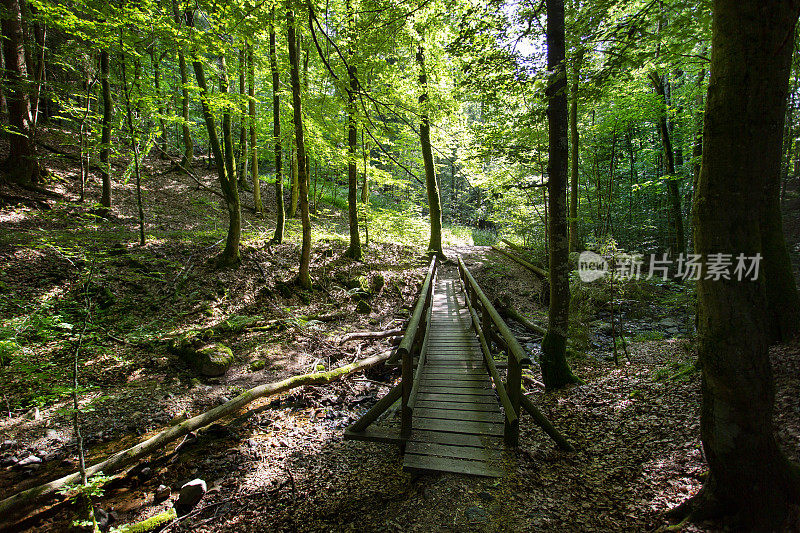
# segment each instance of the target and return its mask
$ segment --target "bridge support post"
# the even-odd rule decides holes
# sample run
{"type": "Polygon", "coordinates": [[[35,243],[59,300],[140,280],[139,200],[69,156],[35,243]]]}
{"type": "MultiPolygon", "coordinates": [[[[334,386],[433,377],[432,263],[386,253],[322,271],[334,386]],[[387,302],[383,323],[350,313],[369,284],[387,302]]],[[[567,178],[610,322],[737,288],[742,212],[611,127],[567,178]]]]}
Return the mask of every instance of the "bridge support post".
{"type": "Polygon", "coordinates": [[[515,447],[518,446],[519,432],[520,399],[521,391],[521,366],[518,360],[513,354],[509,353],[507,358],[508,362],[506,389],[509,399],[517,416],[511,424],[506,418],[504,430],[504,440],[507,445],[515,447]]]}

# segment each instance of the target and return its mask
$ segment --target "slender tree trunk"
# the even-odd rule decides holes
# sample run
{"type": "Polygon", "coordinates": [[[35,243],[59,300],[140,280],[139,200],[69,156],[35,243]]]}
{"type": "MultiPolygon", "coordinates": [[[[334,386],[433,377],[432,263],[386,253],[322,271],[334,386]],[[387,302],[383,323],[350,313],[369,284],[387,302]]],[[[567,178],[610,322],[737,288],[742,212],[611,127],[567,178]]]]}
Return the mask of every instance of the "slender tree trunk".
{"type": "Polygon", "coordinates": [[[297,215],[297,208],[299,197],[298,166],[297,153],[293,148],[290,152],[291,175],[290,192],[290,201],[289,218],[295,218],[297,215]]]}
{"type": "Polygon", "coordinates": [[[650,72],[650,78],[655,91],[664,104],[664,110],[657,123],[657,127],[662,141],[666,174],[668,175],[667,192],[669,203],[670,223],[672,234],[670,241],[671,254],[676,257],[680,254],[685,252],[685,246],[684,227],[678,180],[676,175],[674,154],[667,119],[667,103],[665,93],[665,85],[661,76],[656,72],[650,72]]]}
{"type": "Polygon", "coordinates": [[[33,129],[30,99],[24,86],[28,79],[28,72],[25,56],[21,0],[3,0],[2,4],[6,11],[2,18],[3,50],[6,81],[9,87],[7,96],[10,128],[12,133],[9,137],[9,157],[4,166],[10,181],[21,183],[36,183],[40,181],[41,173],[37,157],[36,148],[32,138],[33,129]]]}
{"type": "Polygon", "coordinates": [[[566,196],[567,183],[568,141],[567,129],[568,115],[566,90],[567,86],[565,63],[565,16],[563,0],[546,0],[547,22],[547,53],[548,69],[551,73],[546,93],[548,103],[547,108],[549,147],[548,173],[550,298],[548,316],[548,330],[542,342],[541,368],[543,381],[547,389],[555,389],[579,381],[572,373],[566,360],[566,343],[569,326],[569,308],[570,296],[568,255],[569,251],[566,196]]]}
{"type": "Polygon", "coordinates": [[[165,115],[163,101],[163,96],[161,90],[161,71],[160,67],[161,59],[155,46],[151,50],[151,59],[153,67],[154,83],[156,94],[160,137],[159,149],[161,158],[165,158],[168,156],[167,151],[167,137],[166,124],[164,118],[165,115]]]}
{"type": "MultiPolygon", "coordinates": [[[[247,181],[249,160],[248,153],[248,131],[247,127],[248,105],[243,103],[241,111],[239,139],[239,159],[241,168],[239,170],[239,187],[243,189],[247,188],[247,181]]],[[[246,97],[247,52],[247,47],[246,43],[242,43],[239,55],[239,92],[242,97],[246,97]]]]}
{"type": "MultiPolygon", "coordinates": [[[[137,208],[139,219],[139,245],[145,246],[144,214],[141,190],[140,149],[139,139],[133,118],[133,110],[131,94],[130,92],[131,88],[128,83],[126,66],[127,58],[122,54],[121,59],[122,83],[126,109],[126,119],[131,140],[134,152],[134,169],[136,192],[137,208]]],[[[122,41],[122,33],[120,33],[120,41],[122,41]]],[[[122,42],[120,42],[120,48],[123,49],[122,42]]]]}
{"type": "MultiPolygon", "coordinates": [[[[241,214],[238,191],[233,164],[233,159],[229,109],[227,106],[223,119],[223,140],[229,149],[224,156],[221,145],[217,134],[216,123],[209,101],[209,94],[203,66],[199,59],[195,58],[192,63],[200,93],[200,100],[209,139],[209,145],[214,157],[221,188],[229,216],[229,225],[225,247],[217,262],[221,266],[235,264],[240,261],[239,248],[241,229],[241,214]]],[[[223,59],[221,63],[221,92],[227,92],[227,76],[223,59]]],[[[193,15],[192,11],[187,11],[187,25],[193,27],[193,15]]]]}
{"type": "Polygon", "coordinates": [[[109,159],[111,135],[111,125],[113,109],[109,76],[110,76],[110,58],[108,48],[100,51],[100,69],[101,87],[103,99],[103,112],[101,122],[101,146],[99,155],[102,186],[101,206],[102,206],[101,216],[108,216],[112,203],[111,171],[111,167],[109,159]]]}
{"type": "MultiPolygon", "coordinates": [[[[189,127],[189,94],[188,89],[189,85],[188,72],[185,56],[183,49],[178,49],[178,59],[181,82],[181,113],[182,121],[181,125],[184,150],[181,165],[184,168],[189,169],[192,163],[194,152],[194,148],[189,127]]],[[[181,24],[183,20],[180,13],[177,1],[173,0],[173,15],[177,24],[181,24]]]]}
{"type": "Polygon", "coordinates": [[[355,37],[355,16],[353,12],[352,1],[348,0],[345,5],[348,15],[348,37],[350,48],[348,52],[350,64],[348,65],[349,89],[347,93],[348,137],[348,204],[349,226],[349,246],[345,253],[346,256],[358,260],[362,259],[362,253],[358,217],[358,188],[356,154],[357,142],[357,104],[356,99],[358,88],[358,82],[356,78],[356,67],[352,64],[354,57],[353,49],[355,37]]]}
{"type": "Polygon", "coordinates": [[[432,146],[430,136],[430,123],[428,107],[428,94],[427,75],[424,58],[424,47],[420,45],[415,56],[419,69],[419,81],[421,92],[419,99],[419,104],[421,117],[420,130],[420,139],[426,178],[426,187],[429,207],[430,223],[430,238],[428,250],[431,254],[443,255],[441,230],[442,232],[442,219],[440,193],[437,175],[432,152],[432,146]]]}
{"type": "Polygon", "coordinates": [[[308,200],[308,185],[307,166],[304,139],[299,68],[299,53],[296,40],[295,19],[293,12],[290,8],[287,13],[288,38],[291,82],[293,103],[293,116],[297,153],[296,153],[298,184],[302,230],[302,243],[298,282],[299,286],[305,289],[311,289],[310,271],[311,229],[308,200]]]}
{"type": "Polygon", "coordinates": [[[364,244],[368,246],[369,240],[369,225],[368,221],[369,207],[369,189],[368,166],[369,148],[364,138],[364,129],[362,126],[362,139],[363,161],[364,166],[363,179],[361,193],[361,200],[364,212],[363,219],[363,223],[365,234],[364,244]]]}
{"type": "Polygon", "coordinates": [[[282,158],[280,107],[280,86],[276,55],[275,9],[273,7],[270,28],[270,47],[269,51],[272,80],[273,104],[273,133],[275,168],[276,228],[272,242],[279,244],[283,242],[285,215],[283,192],[282,158]]]}
{"type": "Polygon", "coordinates": [[[249,89],[248,96],[248,100],[250,147],[250,168],[255,208],[257,213],[263,213],[263,208],[261,194],[258,161],[258,155],[256,125],[255,75],[254,52],[252,44],[248,44],[248,83],[249,89]]]}
{"type": "Polygon", "coordinates": [[[570,110],[569,121],[571,141],[570,148],[570,183],[569,206],[569,252],[577,251],[579,246],[577,221],[578,211],[578,189],[579,167],[579,144],[578,121],[578,95],[580,71],[584,53],[583,48],[577,52],[574,62],[573,71],[572,88],[570,92],[570,110]]]}
{"type": "MultiPolygon", "coordinates": [[[[706,258],[713,253],[743,254],[748,258],[764,252],[765,229],[763,208],[767,206],[755,191],[770,191],[770,182],[779,177],[782,127],[785,114],[789,70],[798,8],[793,2],[766,2],[759,0],[715,0],[713,4],[713,30],[711,72],[704,124],[704,142],[701,169],[694,209],[695,252],[706,258]]],[[[734,274],[729,280],[703,277],[697,282],[699,330],[698,356],[702,372],[701,438],[710,472],[699,494],[673,513],[699,520],[729,514],[738,516],[737,530],[779,531],[792,503],[797,503],[800,495],[800,471],[785,458],[777,444],[773,430],[774,385],[769,355],[769,319],[764,283],[749,276],[739,281],[734,274]]],[[[763,273],[769,285],[769,272],[763,273]]]]}

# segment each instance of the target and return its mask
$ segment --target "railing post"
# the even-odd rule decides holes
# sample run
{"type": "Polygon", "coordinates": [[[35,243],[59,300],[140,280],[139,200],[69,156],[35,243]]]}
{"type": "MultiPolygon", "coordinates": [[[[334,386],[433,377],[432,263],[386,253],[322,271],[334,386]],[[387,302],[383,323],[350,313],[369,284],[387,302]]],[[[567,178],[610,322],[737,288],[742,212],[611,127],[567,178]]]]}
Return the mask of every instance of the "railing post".
{"type": "Polygon", "coordinates": [[[513,407],[517,417],[513,423],[509,424],[506,419],[504,430],[504,440],[507,445],[516,447],[518,445],[519,431],[520,400],[521,388],[521,366],[515,355],[508,350],[508,355],[507,359],[508,363],[507,374],[506,389],[510,402],[513,407]]]}
{"type": "Polygon", "coordinates": [[[401,431],[400,433],[401,439],[406,440],[410,437],[412,424],[412,410],[409,401],[413,385],[413,352],[409,352],[404,350],[402,354],[402,378],[401,421],[401,431]]]}

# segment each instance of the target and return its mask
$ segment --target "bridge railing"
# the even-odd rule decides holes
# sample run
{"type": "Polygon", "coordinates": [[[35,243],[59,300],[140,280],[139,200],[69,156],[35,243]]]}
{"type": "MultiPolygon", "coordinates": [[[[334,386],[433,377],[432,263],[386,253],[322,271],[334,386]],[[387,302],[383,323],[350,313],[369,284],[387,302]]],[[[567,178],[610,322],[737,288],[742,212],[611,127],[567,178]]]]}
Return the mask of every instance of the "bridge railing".
{"type": "Polygon", "coordinates": [[[500,400],[505,412],[504,441],[512,447],[518,444],[520,406],[522,399],[521,378],[523,366],[530,365],[531,361],[499,314],[484,293],[459,256],[459,270],[474,328],[479,338],[487,368],[494,382],[500,400]],[[505,383],[501,380],[494,361],[490,345],[493,341],[504,349],[508,357],[507,375],[505,383]]]}
{"type": "MultiPolygon", "coordinates": [[[[435,255],[430,262],[425,280],[407,326],[405,334],[394,355],[388,362],[401,361],[401,384],[402,388],[401,403],[401,428],[400,435],[401,439],[407,439],[411,432],[412,422],[413,399],[415,395],[419,376],[414,376],[414,358],[419,355],[421,360],[424,356],[423,345],[426,335],[430,318],[430,312],[437,267],[437,259],[435,255]]],[[[424,360],[418,361],[417,374],[421,372],[424,365],[424,360]]]]}

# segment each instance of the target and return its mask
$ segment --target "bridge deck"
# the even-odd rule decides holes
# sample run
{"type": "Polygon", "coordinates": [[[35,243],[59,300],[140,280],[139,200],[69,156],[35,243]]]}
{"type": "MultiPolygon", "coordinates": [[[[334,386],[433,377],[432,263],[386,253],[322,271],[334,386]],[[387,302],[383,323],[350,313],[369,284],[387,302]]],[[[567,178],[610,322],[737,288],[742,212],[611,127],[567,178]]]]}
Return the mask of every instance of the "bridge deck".
{"type": "Polygon", "coordinates": [[[409,470],[443,471],[494,477],[500,477],[501,448],[504,426],[502,413],[487,373],[479,342],[471,326],[471,321],[459,279],[437,279],[433,297],[426,357],[413,410],[412,432],[405,451],[403,467],[409,470]]]}

